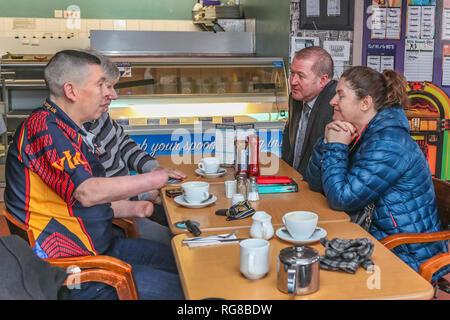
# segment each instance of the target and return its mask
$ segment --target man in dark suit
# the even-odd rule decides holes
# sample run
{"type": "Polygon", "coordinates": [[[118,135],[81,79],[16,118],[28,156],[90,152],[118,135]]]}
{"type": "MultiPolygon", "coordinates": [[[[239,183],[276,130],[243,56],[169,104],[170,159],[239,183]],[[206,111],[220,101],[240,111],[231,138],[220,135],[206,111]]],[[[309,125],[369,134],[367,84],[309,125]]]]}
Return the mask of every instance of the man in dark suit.
{"type": "Polygon", "coordinates": [[[291,73],[289,81],[290,82],[291,92],[289,99],[289,117],[284,130],[282,144],[282,159],[304,176],[306,175],[306,171],[313,148],[319,137],[324,134],[326,124],[331,122],[333,114],[333,107],[329,104],[335,93],[337,82],[332,80],[334,71],[333,61],[329,53],[322,48],[318,47],[308,47],[297,52],[291,65],[291,73]]]}

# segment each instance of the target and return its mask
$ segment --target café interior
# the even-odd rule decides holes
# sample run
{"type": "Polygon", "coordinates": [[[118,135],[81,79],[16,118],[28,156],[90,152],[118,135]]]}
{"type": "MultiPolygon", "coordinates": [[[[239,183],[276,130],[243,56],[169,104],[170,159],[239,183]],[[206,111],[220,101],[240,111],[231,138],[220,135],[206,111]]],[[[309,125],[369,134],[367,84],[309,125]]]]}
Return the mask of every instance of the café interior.
{"type": "MultiPolygon", "coordinates": [[[[390,1],[226,0],[167,0],[163,2],[131,0],[110,5],[107,0],[87,1],[82,0],[33,2],[18,0],[0,4],[0,248],[3,256],[0,263],[0,300],[44,300],[73,299],[70,292],[97,282],[109,288],[115,300],[138,300],[146,297],[145,284],[129,262],[94,249],[94,240],[73,241],[67,236],[73,223],[83,225],[78,207],[96,208],[78,201],[76,189],[71,199],[63,199],[54,184],[39,180],[44,189],[31,195],[32,184],[41,174],[25,166],[21,174],[12,159],[25,138],[20,134],[34,109],[41,107],[50,95],[43,71],[55,55],[63,50],[91,50],[114,65],[120,75],[113,87],[115,98],[109,100],[109,120],[121,134],[167,172],[165,182],[153,190],[154,198],[138,198],[138,192],[119,200],[152,203],[148,217],[115,216],[107,220],[115,236],[127,239],[147,239],[140,221],[149,220],[169,235],[164,244],[171,253],[181,293],[185,300],[424,300],[450,300],[450,77],[450,6],[447,2],[403,0],[390,1]],[[333,206],[329,193],[312,188],[305,174],[282,154],[290,132],[286,129],[295,118],[293,86],[299,74],[295,66],[296,53],[310,47],[321,47],[333,60],[333,81],[355,66],[366,66],[378,72],[393,70],[404,77],[408,106],[402,105],[409,138],[423,161],[428,181],[408,187],[416,190],[427,184],[431,199],[424,210],[433,213],[437,227],[431,231],[401,228],[390,214],[394,226],[381,238],[372,230],[378,223],[378,203],[363,223],[356,221],[347,210],[333,206]],[[431,243],[440,243],[443,249],[413,269],[400,253],[431,243]],[[65,234],[45,234],[46,223],[64,225],[65,234]],[[68,217],[57,216],[60,205],[68,217]]],[[[130,167],[124,175],[130,179],[143,177],[147,171],[130,167]]],[[[123,150],[111,148],[107,142],[98,149],[115,157],[123,150]]],[[[70,160],[61,156],[49,167],[70,166],[70,160]]],[[[412,216],[410,203],[405,200],[400,205],[412,216]]],[[[111,199],[102,204],[114,210],[111,199]]],[[[308,140],[311,151],[317,141],[308,140]]],[[[90,232],[83,229],[86,239],[90,239],[90,232]]],[[[383,203],[391,201],[388,193],[383,203]]]]}

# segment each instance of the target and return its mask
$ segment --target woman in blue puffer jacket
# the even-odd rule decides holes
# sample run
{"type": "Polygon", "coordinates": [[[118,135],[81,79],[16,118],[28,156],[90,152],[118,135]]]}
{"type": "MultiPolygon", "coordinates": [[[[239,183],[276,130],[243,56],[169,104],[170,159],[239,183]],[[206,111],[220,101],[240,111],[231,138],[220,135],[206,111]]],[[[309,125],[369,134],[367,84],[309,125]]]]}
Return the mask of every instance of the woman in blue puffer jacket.
{"type": "MultiPolygon", "coordinates": [[[[334,108],[333,121],[326,127],[324,137],[317,142],[307,170],[306,179],[311,189],[325,194],[331,207],[349,213],[353,222],[364,209],[373,208],[369,232],[378,240],[395,233],[420,233],[442,231],[442,226],[438,215],[431,173],[426,159],[417,144],[409,134],[410,126],[402,108],[407,106],[408,102],[404,77],[392,70],[386,70],[382,74],[370,68],[358,66],[346,70],[340,79],[336,89],[336,94],[330,103],[334,108]]],[[[416,271],[422,263],[437,254],[448,251],[448,244],[443,241],[437,242],[401,245],[392,251],[416,271]]],[[[450,265],[436,272],[431,281],[435,281],[450,271],[450,265]]]]}

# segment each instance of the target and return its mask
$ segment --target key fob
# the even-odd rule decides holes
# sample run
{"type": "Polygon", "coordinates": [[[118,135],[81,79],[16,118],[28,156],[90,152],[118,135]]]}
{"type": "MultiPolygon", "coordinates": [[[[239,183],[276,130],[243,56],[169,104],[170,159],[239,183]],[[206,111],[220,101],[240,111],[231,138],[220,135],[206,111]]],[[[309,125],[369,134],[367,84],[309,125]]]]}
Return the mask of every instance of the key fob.
{"type": "Polygon", "coordinates": [[[197,237],[198,236],[202,233],[201,232],[198,226],[194,224],[189,220],[186,220],[185,223],[186,226],[188,231],[192,233],[193,235],[197,237]]]}

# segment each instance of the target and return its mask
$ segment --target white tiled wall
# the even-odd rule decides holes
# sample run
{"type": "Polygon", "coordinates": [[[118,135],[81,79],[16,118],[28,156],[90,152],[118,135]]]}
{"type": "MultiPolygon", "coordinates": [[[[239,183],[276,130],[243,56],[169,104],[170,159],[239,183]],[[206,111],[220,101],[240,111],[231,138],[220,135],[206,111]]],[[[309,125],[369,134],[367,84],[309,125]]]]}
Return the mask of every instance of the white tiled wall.
{"type": "Polygon", "coordinates": [[[10,18],[0,17],[0,37],[25,38],[43,38],[41,37],[50,38],[66,37],[81,38],[89,38],[89,30],[136,30],[159,31],[201,31],[198,27],[193,24],[191,20],[150,20],[128,19],[81,19],[72,23],[67,19],[45,18],[10,18]],[[26,19],[31,27],[28,29],[24,28],[14,29],[14,19],[26,19]]]}

